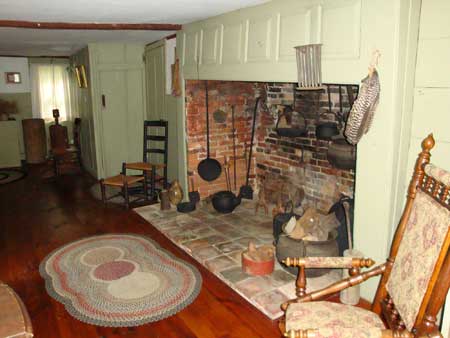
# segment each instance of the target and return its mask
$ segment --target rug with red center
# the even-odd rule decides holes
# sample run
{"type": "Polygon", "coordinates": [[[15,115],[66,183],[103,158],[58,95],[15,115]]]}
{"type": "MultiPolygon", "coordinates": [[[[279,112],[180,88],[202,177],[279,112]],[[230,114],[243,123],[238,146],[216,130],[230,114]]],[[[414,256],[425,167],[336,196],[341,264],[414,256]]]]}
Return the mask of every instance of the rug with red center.
{"type": "Polygon", "coordinates": [[[124,327],[135,326],[159,320],[175,314],[190,304],[197,296],[201,287],[202,279],[196,268],[168,253],[151,240],[143,236],[127,234],[113,234],[86,238],[66,245],[49,254],[41,263],[40,272],[46,283],[46,289],[51,296],[64,304],[70,314],[81,321],[96,325],[114,327],[124,327]]]}

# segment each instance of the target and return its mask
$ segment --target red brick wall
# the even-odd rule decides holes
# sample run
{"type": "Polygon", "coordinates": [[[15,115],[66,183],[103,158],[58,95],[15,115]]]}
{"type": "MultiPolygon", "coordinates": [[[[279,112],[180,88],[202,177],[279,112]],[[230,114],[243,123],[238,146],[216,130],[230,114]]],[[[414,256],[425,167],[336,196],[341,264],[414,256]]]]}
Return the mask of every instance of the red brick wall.
{"type": "MultiPolygon", "coordinates": [[[[210,155],[223,165],[226,155],[229,159],[233,155],[232,122],[231,106],[235,105],[236,150],[237,156],[243,156],[246,143],[248,155],[251,135],[251,126],[254,103],[255,103],[254,83],[248,82],[208,81],[210,136],[210,155]],[[226,123],[217,123],[214,119],[213,114],[216,109],[221,109],[227,113],[226,123]]],[[[200,193],[202,198],[218,191],[227,189],[223,169],[220,178],[210,183],[201,179],[197,172],[198,163],[206,157],[206,126],[205,81],[188,80],[186,84],[186,108],[188,163],[189,170],[195,171],[195,184],[200,193]]],[[[246,161],[242,158],[237,160],[237,190],[245,183],[246,171],[246,161]]],[[[233,165],[229,169],[232,191],[234,186],[233,175],[233,165]]],[[[255,165],[253,161],[251,175],[255,176],[255,165]]]]}
{"type": "MultiPolygon", "coordinates": [[[[353,196],[354,172],[350,170],[340,170],[332,167],[327,160],[328,141],[320,141],[315,138],[315,126],[318,122],[334,120],[335,116],[328,113],[328,96],[326,90],[320,93],[316,92],[296,91],[295,110],[305,114],[308,131],[304,137],[290,138],[278,136],[274,131],[280,105],[293,105],[294,85],[289,83],[259,83],[228,81],[208,81],[210,124],[210,144],[211,156],[223,164],[225,156],[232,156],[231,106],[235,105],[235,115],[237,155],[242,156],[244,152],[244,144],[247,144],[247,155],[250,142],[252,117],[256,94],[261,96],[262,103],[258,112],[254,152],[251,175],[251,184],[255,187],[254,177],[260,182],[265,181],[267,189],[266,196],[269,201],[276,202],[276,194],[283,189],[283,200],[287,200],[289,194],[294,195],[300,186],[306,192],[303,207],[312,206],[326,211],[336,201],[340,192],[353,196]],[[213,114],[216,109],[224,110],[228,114],[225,123],[216,123],[213,114]]],[[[215,192],[226,189],[224,171],[217,181],[209,182],[203,181],[197,174],[197,164],[206,157],[206,132],[205,87],[204,81],[188,80],[186,85],[187,142],[189,169],[195,171],[195,183],[203,198],[215,192]]],[[[239,159],[237,166],[237,189],[245,183],[246,168],[244,159],[239,159]]],[[[339,95],[337,86],[330,86],[332,111],[339,112],[339,95]]],[[[346,88],[342,87],[343,109],[345,113],[349,110],[346,88]]],[[[233,167],[230,166],[231,185],[233,189],[233,167]]]]}
{"type": "MultiPolygon", "coordinates": [[[[283,200],[288,199],[288,193],[294,194],[298,188],[302,187],[305,193],[305,199],[302,205],[304,207],[312,206],[325,211],[338,199],[340,192],[353,196],[354,174],[353,170],[342,170],[334,168],[327,160],[328,141],[317,140],[315,136],[315,127],[318,122],[335,121],[335,116],[328,113],[328,96],[326,90],[320,92],[296,91],[295,111],[304,113],[308,132],[304,137],[291,138],[278,136],[274,130],[277,119],[277,112],[280,104],[293,106],[294,85],[287,83],[268,83],[267,88],[267,104],[268,108],[263,117],[262,124],[258,130],[258,142],[256,150],[257,172],[258,179],[268,180],[269,191],[265,195],[274,197],[282,186],[284,191],[283,200]]],[[[337,86],[330,86],[332,112],[339,112],[339,95],[337,86]]],[[[346,89],[342,86],[343,113],[348,112],[349,106],[346,89]]]]}

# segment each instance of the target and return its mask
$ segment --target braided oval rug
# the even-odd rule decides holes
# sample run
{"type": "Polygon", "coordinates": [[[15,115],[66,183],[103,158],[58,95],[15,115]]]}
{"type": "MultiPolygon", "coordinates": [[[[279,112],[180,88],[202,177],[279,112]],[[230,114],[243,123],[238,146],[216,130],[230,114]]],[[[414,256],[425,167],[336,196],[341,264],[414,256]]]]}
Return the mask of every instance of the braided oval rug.
{"type": "Polygon", "coordinates": [[[194,301],[200,291],[202,282],[200,274],[195,267],[177,258],[146,237],[128,234],[113,234],[86,238],[68,244],[49,254],[40,264],[40,272],[46,283],[47,292],[58,301],[64,304],[70,314],[81,321],[95,325],[111,327],[130,327],[160,320],[178,312],[194,301]]]}

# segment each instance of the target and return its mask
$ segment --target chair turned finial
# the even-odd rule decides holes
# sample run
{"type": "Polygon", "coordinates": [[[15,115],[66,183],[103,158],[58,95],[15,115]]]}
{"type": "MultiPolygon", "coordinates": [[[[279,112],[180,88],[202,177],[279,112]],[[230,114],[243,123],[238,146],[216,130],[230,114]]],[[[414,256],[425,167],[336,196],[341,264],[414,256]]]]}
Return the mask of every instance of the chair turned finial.
{"type": "Polygon", "coordinates": [[[421,146],[423,151],[428,152],[433,148],[435,144],[435,140],[432,133],[430,133],[422,142],[421,146]]]}

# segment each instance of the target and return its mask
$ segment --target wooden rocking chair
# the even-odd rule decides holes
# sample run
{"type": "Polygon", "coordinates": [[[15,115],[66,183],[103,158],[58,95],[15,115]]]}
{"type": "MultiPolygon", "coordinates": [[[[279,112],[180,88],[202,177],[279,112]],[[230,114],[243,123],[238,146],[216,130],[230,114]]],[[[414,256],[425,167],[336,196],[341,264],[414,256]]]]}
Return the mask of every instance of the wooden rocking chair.
{"type": "Polygon", "coordinates": [[[279,326],[285,337],[298,338],[350,338],[363,337],[367,338],[402,337],[443,337],[439,332],[436,317],[443,304],[450,285],[450,257],[449,253],[450,237],[450,173],[436,167],[430,163],[430,151],[436,142],[430,134],[422,143],[422,151],[419,155],[408,191],[406,205],[394,237],[389,257],[385,263],[361,273],[358,269],[363,266],[370,266],[372,262],[366,259],[350,258],[288,258],[285,262],[286,266],[299,266],[299,274],[296,285],[298,298],[282,305],[285,315],[279,326]],[[324,301],[317,301],[375,276],[382,276],[370,311],[352,306],[324,301]],[[350,277],[321,290],[306,294],[305,267],[332,267],[351,268],[350,277]]]}

